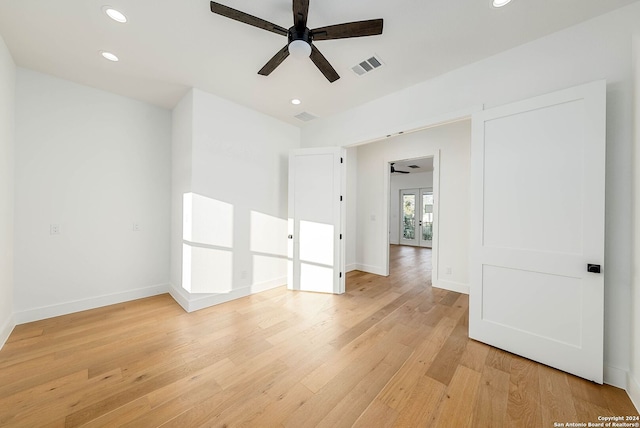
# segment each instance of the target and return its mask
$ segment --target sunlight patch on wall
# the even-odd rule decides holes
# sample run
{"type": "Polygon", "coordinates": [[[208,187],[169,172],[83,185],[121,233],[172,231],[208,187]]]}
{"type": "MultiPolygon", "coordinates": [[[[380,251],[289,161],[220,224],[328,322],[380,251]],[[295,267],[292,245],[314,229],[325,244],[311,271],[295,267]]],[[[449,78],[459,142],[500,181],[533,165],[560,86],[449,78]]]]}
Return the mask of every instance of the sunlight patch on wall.
{"type": "Polygon", "coordinates": [[[287,274],[287,257],[288,251],[287,226],[287,220],[255,211],[251,211],[250,216],[250,250],[254,254],[252,258],[253,273],[252,282],[253,285],[266,283],[276,280],[282,280],[287,274]]]}
{"type": "Polygon", "coordinates": [[[228,293],[232,290],[233,282],[233,205],[193,193],[185,193],[183,197],[183,239],[182,288],[191,293],[228,293]]]}
{"type": "Polygon", "coordinates": [[[232,251],[226,250],[192,246],[185,243],[183,246],[183,288],[191,293],[228,293],[232,290],[233,278],[233,268],[232,251]]]}
{"type": "Polygon", "coordinates": [[[233,205],[200,195],[192,193],[187,193],[183,195],[183,239],[190,242],[228,248],[233,248],[233,205]]]}
{"type": "Polygon", "coordinates": [[[253,284],[259,284],[266,283],[274,280],[284,278],[287,273],[288,260],[286,258],[263,255],[253,255],[253,284]]]}

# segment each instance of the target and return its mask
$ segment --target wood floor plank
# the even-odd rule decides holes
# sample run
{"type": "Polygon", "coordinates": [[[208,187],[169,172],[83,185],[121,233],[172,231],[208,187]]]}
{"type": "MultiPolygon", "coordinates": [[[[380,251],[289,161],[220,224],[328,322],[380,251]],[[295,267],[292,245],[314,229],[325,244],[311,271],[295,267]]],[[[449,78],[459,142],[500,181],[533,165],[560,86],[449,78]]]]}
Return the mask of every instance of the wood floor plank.
{"type": "Polygon", "coordinates": [[[577,421],[577,415],[573,403],[571,391],[566,374],[552,368],[542,365],[538,365],[538,372],[540,389],[541,409],[542,423],[546,426],[553,426],[554,422],[567,421],[577,421]]]}
{"type": "Polygon", "coordinates": [[[393,427],[398,416],[398,412],[388,406],[376,398],[360,416],[353,425],[354,428],[368,428],[372,427],[387,428],[393,427]]]}
{"type": "Polygon", "coordinates": [[[17,326],[0,353],[0,426],[15,427],[224,427],[292,427],[319,426],[342,427],[437,427],[464,426],[500,428],[549,426],[556,421],[595,421],[598,415],[638,414],[624,391],[608,386],[597,385],[468,339],[468,296],[430,286],[431,251],[423,248],[391,246],[389,277],[355,271],[348,274],[344,295],[296,292],[281,287],[188,314],[167,294],[17,326]]]}
{"type": "Polygon", "coordinates": [[[472,418],[475,427],[480,428],[509,428],[506,422],[507,406],[509,394],[510,382],[510,374],[490,366],[484,366],[479,386],[472,418]]]}
{"type": "Polygon", "coordinates": [[[434,426],[470,427],[474,426],[473,415],[474,406],[478,396],[477,392],[480,384],[481,374],[460,364],[457,369],[448,387],[435,419],[434,426]]]}
{"type": "Polygon", "coordinates": [[[508,426],[514,426],[533,427],[542,426],[542,422],[539,375],[538,374],[538,364],[520,357],[514,357],[511,363],[510,386],[507,407],[506,421],[508,426]]]}

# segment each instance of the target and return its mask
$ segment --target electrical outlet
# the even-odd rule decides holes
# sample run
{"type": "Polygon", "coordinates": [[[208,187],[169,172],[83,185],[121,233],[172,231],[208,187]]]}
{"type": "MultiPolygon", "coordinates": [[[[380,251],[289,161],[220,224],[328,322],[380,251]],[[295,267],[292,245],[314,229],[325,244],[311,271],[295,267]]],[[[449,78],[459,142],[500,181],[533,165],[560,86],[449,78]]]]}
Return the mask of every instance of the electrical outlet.
{"type": "Polygon", "coordinates": [[[141,231],[140,230],[140,224],[136,222],[134,222],[132,227],[132,231],[137,232],[141,231]]]}
{"type": "Polygon", "coordinates": [[[59,224],[50,224],[50,235],[60,235],[61,233],[61,229],[59,224]]]}

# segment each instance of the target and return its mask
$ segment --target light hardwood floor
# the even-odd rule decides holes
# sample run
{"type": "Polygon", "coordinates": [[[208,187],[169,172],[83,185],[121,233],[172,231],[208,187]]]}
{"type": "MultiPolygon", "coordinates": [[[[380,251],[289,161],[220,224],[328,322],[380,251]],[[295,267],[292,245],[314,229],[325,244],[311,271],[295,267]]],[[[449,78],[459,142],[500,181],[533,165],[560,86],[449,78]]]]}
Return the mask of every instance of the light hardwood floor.
{"type": "Polygon", "coordinates": [[[389,278],[354,271],[348,275],[346,295],[338,296],[286,291],[283,287],[187,315],[167,294],[18,326],[0,353],[0,426],[23,427],[121,426],[134,427],[308,427],[553,427],[555,422],[598,422],[598,416],[638,415],[624,391],[595,384],[468,339],[468,296],[432,288],[429,284],[430,250],[394,245],[389,278]]]}

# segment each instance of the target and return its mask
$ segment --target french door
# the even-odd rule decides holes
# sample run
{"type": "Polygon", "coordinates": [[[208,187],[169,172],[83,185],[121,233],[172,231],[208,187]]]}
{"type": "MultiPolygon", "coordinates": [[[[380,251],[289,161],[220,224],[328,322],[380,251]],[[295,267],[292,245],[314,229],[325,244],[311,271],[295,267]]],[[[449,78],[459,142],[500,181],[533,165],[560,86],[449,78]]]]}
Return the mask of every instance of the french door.
{"type": "Polygon", "coordinates": [[[420,246],[430,248],[432,247],[433,233],[433,192],[431,188],[423,188],[419,189],[407,189],[401,190],[400,201],[401,205],[400,228],[400,244],[407,245],[420,246]]]}

